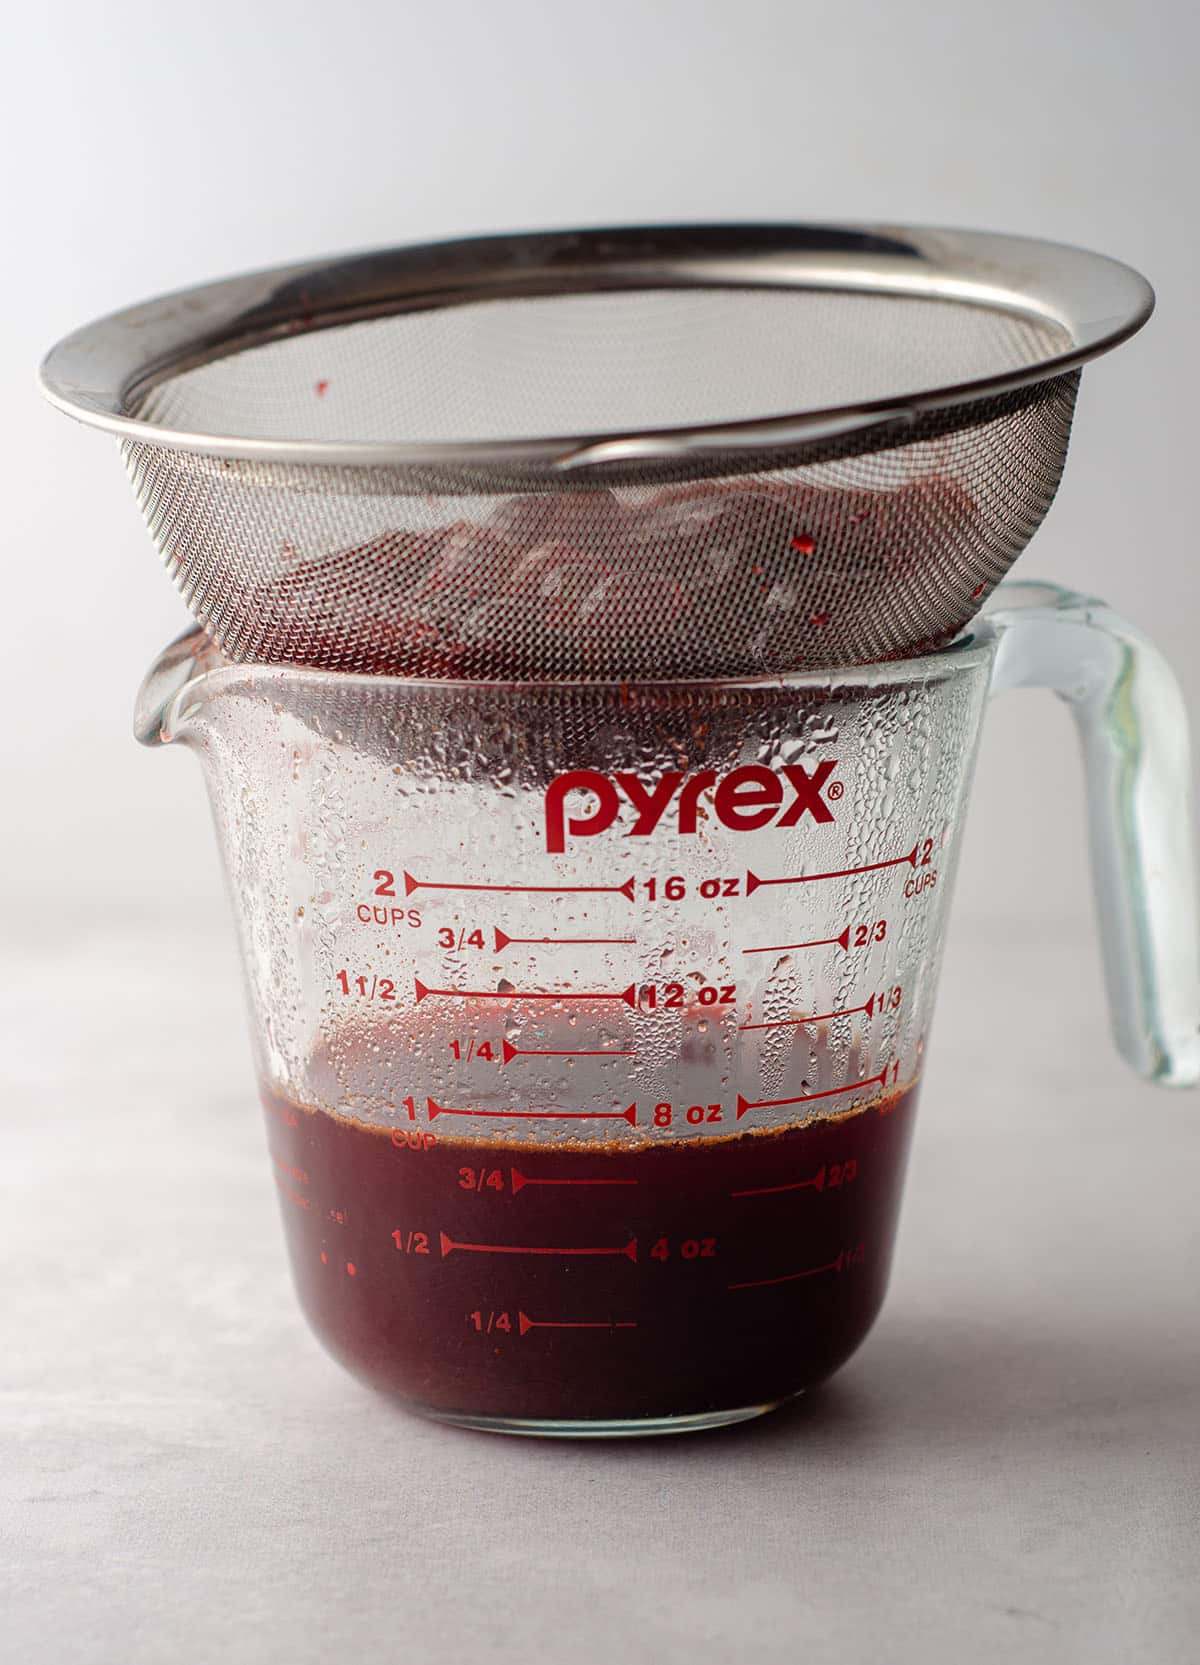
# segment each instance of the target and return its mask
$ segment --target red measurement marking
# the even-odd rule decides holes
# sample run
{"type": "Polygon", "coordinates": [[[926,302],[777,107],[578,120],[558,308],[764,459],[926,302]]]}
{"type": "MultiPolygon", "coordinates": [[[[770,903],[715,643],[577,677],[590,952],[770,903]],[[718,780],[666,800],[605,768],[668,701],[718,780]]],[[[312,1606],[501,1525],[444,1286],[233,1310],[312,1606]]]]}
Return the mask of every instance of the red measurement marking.
{"type": "Polygon", "coordinates": [[[476,1000],[490,999],[501,1000],[572,1001],[619,1001],[634,1009],[637,1004],[636,984],[618,992],[604,991],[573,992],[561,991],[487,991],[450,988],[429,988],[419,978],[415,978],[415,998],[418,1003],[429,996],[442,996],[476,1000]]]}
{"type": "Polygon", "coordinates": [[[823,1164],[811,1179],[774,1186],[735,1191],[729,1194],[734,1198],[773,1195],[808,1188],[823,1192],[825,1185],[826,1169],[823,1164]]]}
{"type": "Polygon", "coordinates": [[[637,1328],[636,1322],[628,1321],[548,1321],[531,1319],[522,1311],[518,1311],[518,1329],[521,1336],[528,1334],[531,1330],[544,1328],[557,1329],[591,1329],[612,1330],[637,1328]]]}
{"type": "Polygon", "coordinates": [[[808,1102],[842,1094],[873,1085],[886,1086],[887,1068],[877,1076],[838,1087],[818,1092],[774,1100],[760,1101],[749,1101],[739,1092],[737,1099],[736,1119],[740,1120],[747,1111],[758,1108],[777,1107],[808,1102]]]}
{"type": "Polygon", "coordinates": [[[502,1062],[506,1064],[516,1057],[633,1057],[636,1053],[632,1050],[603,1049],[589,1050],[545,1050],[517,1048],[505,1038],[502,1042],[503,1055],[502,1062]]]}
{"type": "Polygon", "coordinates": [[[522,1189],[527,1186],[637,1186],[639,1182],[636,1178],[603,1178],[599,1179],[577,1178],[546,1178],[526,1176],[514,1168],[511,1172],[511,1189],[514,1196],[522,1189]]]}
{"type": "Polygon", "coordinates": [[[833,1271],[839,1273],[843,1271],[846,1259],[845,1252],[840,1250],[835,1260],[824,1265],[774,1277],[730,1284],[726,1288],[731,1291],[765,1287],[787,1283],[833,1271]]]}
{"type": "Polygon", "coordinates": [[[626,1244],[617,1247],[599,1246],[568,1247],[488,1244],[460,1242],[452,1239],[442,1230],[439,1234],[441,1254],[444,1259],[454,1251],[516,1255],[532,1255],[573,1257],[586,1256],[623,1257],[637,1263],[637,1238],[631,1238],[626,1244]]]}
{"type": "Polygon", "coordinates": [[[495,1118],[540,1119],[622,1119],[635,1127],[637,1110],[636,1101],[622,1111],[602,1112],[569,1112],[554,1110],[515,1110],[507,1111],[441,1106],[431,1097],[427,1097],[427,1114],[430,1121],[441,1115],[450,1115],[495,1118]]]}
{"type": "Polygon", "coordinates": [[[743,954],[772,953],[813,947],[838,945],[845,951],[849,948],[850,927],[848,925],[840,935],[829,939],[818,939],[804,942],[748,948],[742,950],[743,954]]]}
{"type": "Polygon", "coordinates": [[[739,1031],[767,1029],[790,1026],[799,1026],[827,1021],[841,1016],[865,1013],[869,1018],[875,1014],[876,998],[874,992],[864,1005],[837,1010],[824,1014],[816,1014],[798,1018],[740,1025],[739,1031]]]}
{"type": "Polygon", "coordinates": [[[761,878],[748,871],[746,878],[746,894],[751,894],[759,887],[771,885],[797,884],[850,876],[906,865],[916,868],[919,846],[918,842],[911,851],[901,856],[887,860],[865,864],[847,869],[813,874],[766,879],[761,878]]]}
{"type": "Polygon", "coordinates": [[[511,894],[515,893],[530,894],[621,894],[631,901],[635,900],[635,879],[631,877],[619,885],[537,885],[440,882],[418,880],[405,870],[403,877],[406,897],[421,889],[511,894]]]}
{"type": "Polygon", "coordinates": [[[513,937],[496,926],[495,931],[495,951],[499,952],[510,944],[531,945],[611,945],[632,946],[636,945],[637,938],[610,939],[606,938],[571,938],[539,937],[535,938],[513,937]]]}

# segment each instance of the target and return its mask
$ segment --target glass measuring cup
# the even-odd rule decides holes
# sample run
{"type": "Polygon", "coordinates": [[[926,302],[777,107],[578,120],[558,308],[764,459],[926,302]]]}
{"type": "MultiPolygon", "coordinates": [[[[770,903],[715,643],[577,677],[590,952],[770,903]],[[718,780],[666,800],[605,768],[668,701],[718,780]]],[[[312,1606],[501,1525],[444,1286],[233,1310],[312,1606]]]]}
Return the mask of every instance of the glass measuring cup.
{"type": "Polygon", "coordinates": [[[239,930],[272,1156],[297,1287],[315,1333],[348,1368],[424,1413],[477,1428],[611,1435],[713,1426],[755,1415],[830,1374],[860,1343],[882,1303],[977,738],[988,691],[1045,685],[1071,701],[1083,735],[1098,902],[1116,1040],[1140,1074],[1176,1085],[1200,1079],[1200,977],[1186,721],[1177,688],[1155,650],[1104,607],[1045,585],[1011,585],[994,613],[936,655],[839,671],[726,682],[514,685],[425,681],[226,664],[196,632],[162,655],[139,696],[138,737],[193,746],[204,765],[239,930]]]}

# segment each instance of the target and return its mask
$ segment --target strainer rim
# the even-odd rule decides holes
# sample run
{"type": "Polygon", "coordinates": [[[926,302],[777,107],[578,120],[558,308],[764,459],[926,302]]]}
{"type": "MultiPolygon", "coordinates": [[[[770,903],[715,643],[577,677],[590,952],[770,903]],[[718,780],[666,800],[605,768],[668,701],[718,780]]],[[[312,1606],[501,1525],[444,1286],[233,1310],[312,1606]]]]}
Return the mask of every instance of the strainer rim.
{"type": "Polygon", "coordinates": [[[685,462],[729,452],[762,453],[913,420],[919,413],[981,400],[1057,377],[1118,345],[1142,327],[1154,308],[1154,292],[1139,272],[1109,257],[1057,242],[971,230],[858,223],[826,224],[717,222],[701,225],[636,226],[519,233],[388,247],[325,259],[284,264],[179,290],[109,314],[62,338],[42,362],[39,380],[50,402],[69,415],[130,442],[214,457],[318,466],[544,469],[550,477],[599,465],[685,462]],[[526,296],[701,287],[818,290],[904,296],[982,306],[1066,331],[1072,346],[1010,370],[839,406],[730,421],[499,440],[421,441],[296,440],[190,431],[128,414],[130,400],[171,374],[295,333],[455,304],[526,296]]]}

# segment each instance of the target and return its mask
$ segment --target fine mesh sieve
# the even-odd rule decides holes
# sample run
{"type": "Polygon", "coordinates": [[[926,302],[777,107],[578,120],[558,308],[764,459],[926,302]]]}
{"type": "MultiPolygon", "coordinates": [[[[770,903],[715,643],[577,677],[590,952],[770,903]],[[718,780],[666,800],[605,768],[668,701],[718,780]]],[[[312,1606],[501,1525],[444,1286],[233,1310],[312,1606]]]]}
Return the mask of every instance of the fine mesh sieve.
{"type": "Polygon", "coordinates": [[[149,527],[191,611],[230,658],[368,672],[489,679],[733,676],[865,662],[919,652],[952,636],[979,608],[1042,521],[1062,475],[1081,362],[1130,335],[1150,313],[1151,291],[1128,267],[1063,246],[981,234],[861,228],[721,226],[538,234],[399,249],[226,280],[118,313],[61,342],[42,367],[46,391],[64,410],[118,434],[149,527]]]}

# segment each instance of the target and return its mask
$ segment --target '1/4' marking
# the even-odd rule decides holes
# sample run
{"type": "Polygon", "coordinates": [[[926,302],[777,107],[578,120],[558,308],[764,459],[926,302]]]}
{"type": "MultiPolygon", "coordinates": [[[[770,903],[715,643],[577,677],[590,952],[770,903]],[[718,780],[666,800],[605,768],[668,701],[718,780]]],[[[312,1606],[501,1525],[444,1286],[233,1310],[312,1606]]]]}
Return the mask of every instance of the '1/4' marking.
{"type": "Polygon", "coordinates": [[[841,1274],[852,1266],[861,1265],[865,1260],[865,1246],[861,1243],[853,1250],[840,1250],[834,1260],[822,1265],[767,1278],[732,1283],[726,1286],[729,1291],[736,1291],[781,1285],[831,1272],[841,1274]]]}

